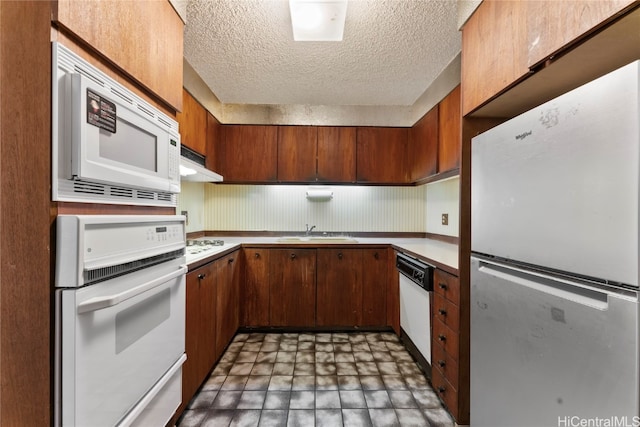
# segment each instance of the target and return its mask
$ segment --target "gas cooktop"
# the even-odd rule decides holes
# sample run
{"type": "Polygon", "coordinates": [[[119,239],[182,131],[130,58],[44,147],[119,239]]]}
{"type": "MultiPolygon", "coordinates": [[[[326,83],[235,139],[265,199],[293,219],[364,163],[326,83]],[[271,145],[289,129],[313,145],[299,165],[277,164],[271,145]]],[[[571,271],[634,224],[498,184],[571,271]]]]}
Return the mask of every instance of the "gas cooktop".
{"type": "Polygon", "coordinates": [[[186,253],[191,255],[196,254],[207,251],[213,248],[213,247],[225,245],[223,240],[187,240],[186,245],[187,245],[186,249],[186,253]]]}

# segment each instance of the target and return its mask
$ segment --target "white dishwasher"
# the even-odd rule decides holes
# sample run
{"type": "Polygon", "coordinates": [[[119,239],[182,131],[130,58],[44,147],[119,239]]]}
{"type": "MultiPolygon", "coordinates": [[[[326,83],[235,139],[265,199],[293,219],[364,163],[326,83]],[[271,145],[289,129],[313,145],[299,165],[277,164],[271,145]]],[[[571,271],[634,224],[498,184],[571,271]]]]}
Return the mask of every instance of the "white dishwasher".
{"type": "Polygon", "coordinates": [[[396,257],[396,266],[399,272],[400,302],[400,327],[430,365],[431,359],[430,294],[433,290],[433,267],[415,258],[399,252],[396,257]]]}

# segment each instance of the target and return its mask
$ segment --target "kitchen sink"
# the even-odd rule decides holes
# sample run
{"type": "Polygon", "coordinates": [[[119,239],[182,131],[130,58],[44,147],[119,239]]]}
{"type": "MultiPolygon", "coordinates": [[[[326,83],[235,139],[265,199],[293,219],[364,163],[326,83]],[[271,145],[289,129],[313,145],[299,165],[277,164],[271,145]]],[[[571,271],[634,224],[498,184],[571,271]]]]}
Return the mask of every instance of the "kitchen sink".
{"type": "Polygon", "coordinates": [[[285,236],[277,238],[277,241],[283,243],[297,243],[295,242],[304,243],[357,243],[357,240],[351,237],[347,236],[285,236]]]}

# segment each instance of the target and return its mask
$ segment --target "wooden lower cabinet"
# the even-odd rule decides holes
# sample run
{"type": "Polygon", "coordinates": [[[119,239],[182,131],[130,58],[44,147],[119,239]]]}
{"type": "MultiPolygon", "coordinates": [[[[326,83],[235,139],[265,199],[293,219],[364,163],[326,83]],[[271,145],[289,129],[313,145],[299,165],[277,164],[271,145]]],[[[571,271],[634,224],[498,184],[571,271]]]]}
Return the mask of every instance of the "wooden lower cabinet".
{"type": "Polygon", "coordinates": [[[217,359],[216,344],[216,266],[213,262],[186,274],[186,294],[185,347],[187,358],[182,367],[182,403],[178,413],[180,413],[189,402],[200,386],[217,359]]]}
{"type": "MultiPolygon", "coordinates": [[[[362,304],[362,320],[360,324],[363,326],[390,326],[387,321],[387,289],[389,284],[388,275],[388,265],[391,258],[390,249],[384,248],[362,249],[362,281],[363,285],[362,304]]],[[[392,275],[398,276],[394,267],[392,275]]]]}
{"type": "Polygon", "coordinates": [[[270,300],[269,277],[270,249],[258,248],[245,248],[243,252],[244,262],[244,279],[241,289],[241,313],[242,325],[249,327],[270,326],[269,312],[270,300]]]}
{"type": "Polygon", "coordinates": [[[316,322],[317,326],[354,326],[361,325],[362,319],[363,277],[362,249],[317,249],[317,309],[316,322]]]}
{"type": "Polygon", "coordinates": [[[217,286],[216,303],[216,360],[220,357],[230,342],[237,331],[239,326],[240,282],[239,258],[240,252],[236,251],[214,262],[215,266],[217,286]]]}
{"type": "Polygon", "coordinates": [[[270,249],[269,272],[269,291],[270,297],[269,314],[271,326],[306,327],[315,326],[316,308],[316,249],[303,249],[293,248],[289,249],[270,249]]]}

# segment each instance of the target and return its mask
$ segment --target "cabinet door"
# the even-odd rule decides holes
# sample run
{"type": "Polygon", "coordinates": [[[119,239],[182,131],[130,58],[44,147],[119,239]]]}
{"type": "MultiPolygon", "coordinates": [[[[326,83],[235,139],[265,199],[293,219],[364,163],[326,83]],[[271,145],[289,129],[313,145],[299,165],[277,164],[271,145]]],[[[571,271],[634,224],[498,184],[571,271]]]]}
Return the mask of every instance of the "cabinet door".
{"type": "Polygon", "coordinates": [[[462,33],[462,46],[461,85],[463,89],[462,98],[462,114],[466,115],[479,106],[527,74],[529,70],[528,66],[526,33],[527,15],[527,1],[484,0],[465,24],[462,33]]]}
{"type": "Polygon", "coordinates": [[[440,102],[439,109],[438,160],[438,172],[440,173],[452,170],[460,167],[461,147],[461,113],[460,84],[455,89],[440,102]]]}
{"type": "Polygon", "coordinates": [[[604,1],[582,0],[567,1],[545,0],[541,1],[526,2],[527,12],[527,38],[528,66],[533,67],[545,60],[559,51],[564,47],[574,42],[597,26],[632,4],[634,0],[610,0],[604,1]]]}
{"type": "Polygon", "coordinates": [[[277,126],[278,138],[278,180],[282,182],[314,182],[316,178],[317,138],[317,131],[315,127],[309,126],[277,126]]]}
{"type": "Polygon", "coordinates": [[[235,252],[222,258],[215,262],[216,270],[217,289],[216,308],[216,359],[222,354],[232,339],[239,326],[239,281],[236,272],[236,265],[239,263],[235,260],[239,252],[235,252]]]}
{"type": "Polygon", "coordinates": [[[411,170],[410,181],[415,182],[433,175],[437,172],[438,148],[438,134],[439,108],[437,106],[432,109],[409,130],[408,155],[408,159],[411,170]]]}
{"type": "Polygon", "coordinates": [[[387,316],[386,312],[387,304],[386,298],[387,292],[387,272],[389,260],[388,250],[385,248],[378,248],[374,249],[362,249],[362,278],[363,288],[362,292],[363,296],[362,301],[362,320],[361,324],[364,326],[387,326],[387,316]]]}
{"type": "Polygon", "coordinates": [[[352,127],[317,127],[317,181],[322,182],[341,183],[352,182],[356,182],[356,128],[352,127]]]}
{"type": "Polygon", "coordinates": [[[225,181],[230,182],[277,182],[277,126],[223,125],[224,141],[219,152],[220,156],[217,161],[216,171],[224,176],[225,181]]]}
{"type": "Polygon", "coordinates": [[[220,146],[224,143],[223,138],[222,126],[218,121],[211,113],[207,112],[206,133],[206,167],[209,169],[217,172],[218,159],[220,155],[220,146]]]}
{"type": "Polygon", "coordinates": [[[178,113],[176,117],[178,122],[181,136],[181,144],[186,146],[204,156],[207,155],[206,149],[207,135],[207,112],[187,91],[183,89],[183,109],[181,113],[178,113]]]}
{"type": "Polygon", "coordinates": [[[269,292],[269,257],[270,253],[269,249],[253,248],[244,248],[244,276],[242,298],[242,326],[269,326],[269,305],[270,301],[269,292]]]}
{"type": "Polygon", "coordinates": [[[53,7],[55,21],[67,28],[77,37],[82,40],[153,93],[157,95],[178,111],[182,109],[183,62],[183,22],[169,2],[165,1],[140,2],[132,1],[92,1],[58,0],[53,7]]]}
{"type": "Polygon", "coordinates": [[[316,249],[275,249],[270,251],[270,326],[281,326],[306,327],[315,326],[316,308],[316,249]]]}
{"type": "Polygon", "coordinates": [[[365,183],[394,184],[408,183],[410,176],[407,166],[408,154],[407,155],[408,128],[358,127],[357,132],[357,181],[365,183]]]}
{"type": "Polygon", "coordinates": [[[358,249],[317,249],[317,314],[316,325],[321,326],[359,326],[362,322],[362,295],[363,290],[362,269],[362,251],[358,249]]]}

